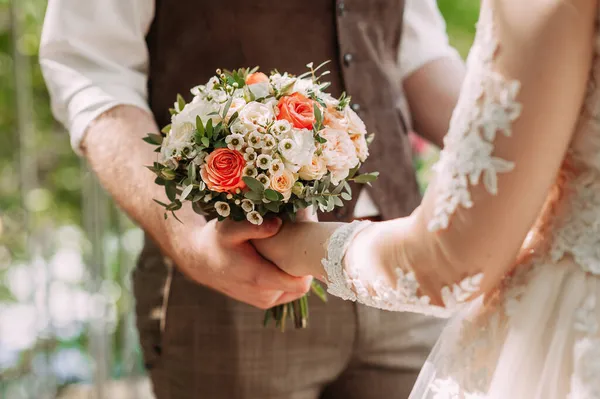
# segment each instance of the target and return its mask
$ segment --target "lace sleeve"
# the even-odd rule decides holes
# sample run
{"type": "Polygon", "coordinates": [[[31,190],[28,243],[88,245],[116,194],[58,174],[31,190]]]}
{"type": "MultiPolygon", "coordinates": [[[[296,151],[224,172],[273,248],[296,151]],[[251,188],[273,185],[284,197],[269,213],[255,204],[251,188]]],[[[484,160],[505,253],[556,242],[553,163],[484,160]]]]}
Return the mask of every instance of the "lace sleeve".
{"type": "Polygon", "coordinates": [[[419,209],[409,218],[374,225],[360,224],[341,228],[331,239],[328,258],[324,262],[332,294],[388,310],[411,311],[444,317],[465,302],[498,283],[513,265],[527,233],[538,216],[563,160],[582,104],[592,51],[593,24],[559,7],[542,10],[543,2],[535,2],[528,14],[529,20],[520,17],[513,7],[503,6],[497,19],[491,3],[509,3],[517,0],[485,0],[483,4],[474,45],[467,60],[467,75],[444,142],[445,147],[435,168],[436,174],[419,209]],[[347,248],[357,248],[363,253],[344,258],[347,248]]]}

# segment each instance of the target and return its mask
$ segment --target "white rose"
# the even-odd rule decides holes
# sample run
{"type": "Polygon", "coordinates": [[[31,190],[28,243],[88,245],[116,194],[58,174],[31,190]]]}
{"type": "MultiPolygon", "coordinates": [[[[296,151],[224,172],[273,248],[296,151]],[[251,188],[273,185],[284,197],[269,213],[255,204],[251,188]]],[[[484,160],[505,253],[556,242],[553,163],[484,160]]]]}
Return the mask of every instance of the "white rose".
{"type": "Polygon", "coordinates": [[[203,101],[196,102],[188,103],[180,113],[172,116],[171,131],[169,135],[173,135],[174,139],[179,141],[180,137],[190,141],[193,135],[192,133],[196,125],[196,117],[199,116],[204,124],[211,118],[214,126],[221,121],[220,115],[208,115],[215,112],[219,113],[220,107],[216,104],[203,101]]]}
{"type": "Polygon", "coordinates": [[[239,112],[239,118],[241,122],[245,124],[249,124],[257,126],[265,126],[269,124],[274,118],[274,116],[272,108],[264,104],[257,102],[253,101],[245,105],[239,112]]]}
{"type": "Polygon", "coordinates": [[[272,189],[278,192],[283,195],[285,201],[289,200],[291,195],[293,186],[296,181],[296,178],[293,173],[286,169],[282,173],[276,176],[272,176],[270,180],[270,185],[272,189]]]}
{"type": "Polygon", "coordinates": [[[228,203],[221,201],[219,201],[215,203],[215,209],[218,214],[223,217],[228,217],[230,214],[230,207],[228,203]]]}
{"type": "Polygon", "coordinates": [[[270,87],[269,82],[258,82],[260,83],[256,83],[249,85],[248,84],[248,88],[257,100],[258,99],[264,98],[270,95],[270,87]]]}
{"type": "MultiPolygon", "coordinates": [[[[243,106],[244,107],[246,105],[246,101],[242,98],[234,98],[231,103],[226,116],[225,117],[225,122],[228,122],[235,112],[239,112],[243,106]]],[[[224,110],[226,104],[227,103],[223,104],[220,111],[219,112],[221,115],[224,110]]]]}
{"type": "Polygon", "coordinates": [[[319,91],[319,87],[315,85],[311,79],[303,78],[305,79],[297,79],[293,87],[292,91],[294,92],[298,92],[306,96],[308,96],[310,91],[311,92],[315,92],[319,91]]]}
{"type": "Polygon", "coordinates": [[[313,155],[311,164],[305,165],[299,170],[299,178],[310,181],[315,180],[320,180],[327,172],[327,165],[324,158],[316,155],[313,155]]]}
{"type": "Polygon", "coordinates": [[[328,141],[323,144],[323,150],[322,155],[332,176],[332,183],[337,184],[348,176],[350,169],[354,168],[359,162],[354,144],[349,136],[345,131],[328,128],[324,128],[319,134],[328,141]]]}
{"type": "Polygon", "coordinates": [[[269,77],[270,81],[274,89],[280,92],[281,92],[281,90],[295,82],[296,78],[291,77],[286,73],[282,74],[284,75],[278,74],[274,74],[269,77]]]}
{"type": "Polygon", "coordinates": [[[255,131],[257,126],[253,126],[255,125],[249,123],[245,123],[238,118],[237,118],[233,124],[231,125],[230,130],[232,133],[239,134],[243,136],[255,131]]]}
{"type": "Polygon", "coordinates": [[[307,129],[293,129],[283,137],[279,144],[279,150],[281,154],[286,162],[286,166],[290,168],[293,172],[297,172],[302,166],[311,164],[312,157],[316,150],[315,141],[313,136],[313,132],[307,129]]]}
{"type": "Polygon", "coordinates": [[[367,132],[366,127],[364,123],[361,119],[351,108],[347,106],[344,111],[344,115],[346,119],[348,128],[348,133],[353,134],[358,134],[365,135],[367,132]]]}

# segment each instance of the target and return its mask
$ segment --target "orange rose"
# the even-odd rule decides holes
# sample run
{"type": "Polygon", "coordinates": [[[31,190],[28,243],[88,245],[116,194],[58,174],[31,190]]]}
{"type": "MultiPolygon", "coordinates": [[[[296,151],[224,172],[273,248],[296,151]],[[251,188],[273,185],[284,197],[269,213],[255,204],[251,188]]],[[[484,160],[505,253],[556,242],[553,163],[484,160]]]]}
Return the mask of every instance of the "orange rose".
{"type": "Polygon", "coordinates": [[[246,78],[246,85],[250,85],[258,83],[268,82],[269,78],[264,73],[260,72],[250,73],[246,78]]]}
{"type": "Polygon", "coordinates": [[[295,93],[289,96],[285,96],[280,99],[278,105],[279,113],[277,117],[278,120],[286,120],[292,124],[295,128],[302,129],[312,129],[312,126],[315,121],[313,106],[313,101],[299,93],[295,93]]]}
{"type": "Polygon", "coordinates": [[[244,173],[242,173],[246,163],[242,154],[238,151],[225,148],[218,148],[206,157],[205,162],[200,171],[202,179],[210,190],[218,192],[235,192],[236,189],[242,189],[247,187],[242,179],[244,173]]]}

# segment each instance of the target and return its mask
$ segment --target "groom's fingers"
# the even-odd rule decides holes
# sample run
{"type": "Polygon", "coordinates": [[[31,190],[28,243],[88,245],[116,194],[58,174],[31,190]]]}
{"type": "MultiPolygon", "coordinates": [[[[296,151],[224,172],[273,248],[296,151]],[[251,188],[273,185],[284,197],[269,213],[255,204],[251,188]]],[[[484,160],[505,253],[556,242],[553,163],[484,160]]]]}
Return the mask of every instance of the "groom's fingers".
{"type": "Polygon", "coordinates": [[[298,277],[292,276],[284,272],[275,265],[268,261],[261,258],[257,254],[257,266],[247,270],[250,272],[249,284],[260,289],[271,290],[277,290],[286,292],[303,294],[309,291],[312,278],[310,277],[298,277]]]}
{"type": "Polygon", "coordinates": [[[229,243],[236,244],[255,239],[263,239],[271,237],[278,233],[281,227],[282,223],[281,219],[277,218],[268,218],[270,219],[265,219],[261,225],[255,225],[245,221],[243,222],[236,222],[229,219],[221,222],[217,223],[216,228],[217,232],[229,243]]]}

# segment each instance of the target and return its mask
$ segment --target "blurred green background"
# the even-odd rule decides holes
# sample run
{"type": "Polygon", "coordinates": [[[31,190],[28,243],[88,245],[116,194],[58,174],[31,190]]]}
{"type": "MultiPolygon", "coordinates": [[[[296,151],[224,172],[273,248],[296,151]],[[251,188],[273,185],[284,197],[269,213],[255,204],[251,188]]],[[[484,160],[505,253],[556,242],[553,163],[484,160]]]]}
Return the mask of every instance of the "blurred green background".
{"type": "MultiPolygon", "coordinates": [[[[67,134],[52,118],[48,97],[37,59],[40,35],[47,0],[0,0],[0,364],[0,399],[89,397],[91,391],[97,398],[148,398],[148,393],[135,331],[129,276],[142,242],[142,234],[106,198],[82,162],[71,150],[67,134]],[[108,381],[127,381],[123,388],[108,381]]],[[[438,4],[446,18],[452,43],[465,56],[472,42],[479,4],[479,0],[440,0],[438,4]]],[[[415,160],[422,188],[426,186],[430,168],[437,157],[437,150],[415,139],[415,160]]]]}

